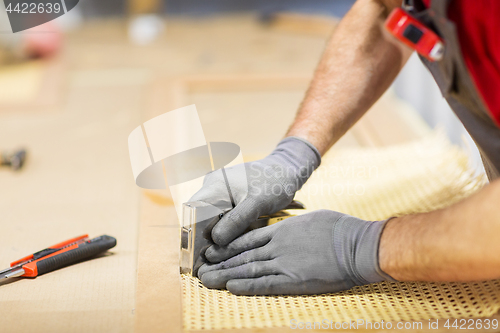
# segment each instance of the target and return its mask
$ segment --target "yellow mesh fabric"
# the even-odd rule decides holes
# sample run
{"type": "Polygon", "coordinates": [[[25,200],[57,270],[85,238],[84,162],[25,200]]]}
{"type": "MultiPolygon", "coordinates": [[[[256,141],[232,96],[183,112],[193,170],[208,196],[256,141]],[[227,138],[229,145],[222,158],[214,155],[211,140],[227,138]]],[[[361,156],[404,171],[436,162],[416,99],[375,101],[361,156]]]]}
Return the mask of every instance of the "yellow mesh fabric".
{"type": "MultiPolygon", "coordinates": [[[[347,322],[351,320],[379,321],[415,321],[431,319],[483,317],[492,315],[500,309],[500,280],[472,283],[381,283],[358,287],[340,293],[309,296],[272,296],[260,297],[236,296],[226,291],[206,289],[196,278],[182,275],[184,329],[256,328],[289,326],[291,318],[301,322],[320,322],[325,319],[336,322],[347,322]]],[[[474,176],[465,153],[448,142],[443,135],[436,133],[417,142],[385,148],[356,149],[332,152],[325,156],[321,166],[295,198],[306,204],[308,211],[323,208],[340,211],[369,220],[377,220],[396,215],[427,211],[447,206],[469,195],[482,187],[485,181],[483,176],[474,176]]]]}

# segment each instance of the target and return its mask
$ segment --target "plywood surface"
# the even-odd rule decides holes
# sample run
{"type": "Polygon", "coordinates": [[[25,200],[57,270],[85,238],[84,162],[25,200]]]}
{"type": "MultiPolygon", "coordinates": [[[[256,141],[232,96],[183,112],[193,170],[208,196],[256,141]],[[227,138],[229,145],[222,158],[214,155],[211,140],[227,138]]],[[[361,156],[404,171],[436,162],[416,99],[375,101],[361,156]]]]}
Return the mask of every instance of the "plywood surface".
{"type": "MultiPolygon", "coordinates": [[[[177,261],[178,231],[174,228],[175,214],[167,201],[150,201],[134,184],[127,151],[127,137],[131,130],[147,119],[193,102],[197,104],[208,140],[222,140],[240,143],[247,154],[257,157],[269,152],[288,127],[323,48],[326,37],[281,32],[260,24],[251,16],[230,16],[212,18],[168,19],[166,32],[155,43],[142,47],[133,46],[127,39],[126,20],[104,20],[87,23],[67,37],[64,51],[42,79],[41,92],[32,101],[33,89],[26,89],[20,99],[31,103],[27,113],[13,109],[0,109],[0,149],[11,149],[26,146],[30,155],[24,171],[16,173],[0,168],[0,244],[0,266],[52,244],[83,233],[93,236],[108,234],[117,238],[118,244],[110,255],[66,268],[32,280],[18,280],[0,287],[0,330],[11,332],[78,332],[177,332],[181,330],[180,286],[177,261]],[[288,80],[291,76],[300,78],[292,87],[288,80]],[[48,103],[44,102],[49,96],[57,96],[48,103]],[[56,78],[61,84],[50,84],[56,78]]],[[[369,118],[340,142],[343,146],[378,145],[413,138],[420,130],[410,130],[404,115],[386,113],[384,106],[378,115],[393,119],[399,134],[392,136],[376,123],[378,117],[369,118]]],[[[33,70],[31,83],[35,84],[39,77],[33,70]]],[[[156,193],[160,199],[169,193],[156,193]]]]}
{"type": "Polygon", "coordinates": [[[137,87],[120,88],[88,86],[71,92],[61,113],[0,116],[0,142],[3,147],[25,146],[28,150],[28,159],[25,169],[16,174],[3,167],[0,171],[0,209],[3,213],[0,219],[1,265],[6,266],[10,262],[63,240],[87,233],[91,236],[106,234],[117,237],[118,245],[106,256],[56,271],[34,279],[22,279],[0,286],[0,307],[2,328],[9,332],[32,332],[35,326],[37,332],[131,332],[133,327],[135,298],[138,200],[138,191],[131,180],[126,139],[129,131],[139,118],[139,96],[137,87]]]}
{"type": "Polygon", "coordinates": [[[167,32],[155,44],[143,47],[134,46],[128,41],[126,20],[106,20],[89,22],[67,36],[63,52],[49,63],[30,63],[20,68],[4,68],[4,103],[0,99],[0,150],[11,150],[24,145],[28,150],[28,160],[25,169],[17,174],[5,168],[0,169],[0,242],[2,246],[0,265],[7,266],[10,262],[30,253],[79,234],[88,233],[92,236],[108,234],[117,238],[118,244],[108,256],[71,266],[32,280],[20,279],[0,287],[1,332],[97,332],[174,331],[176,319],[180,324],[180,304],[171,296],[164,302],[162,296],[169,293],[164,285],[175,286],[166,276],[175,276],[176,270],[169,269],[176,261],[171,253],[166,266],[160,249],[165,238],[159,228],[151,227],[152,242],[146,237],[138,240],[140,208],[153,218],[144,220],[160,226],[173,218],[147,204],[141,207],[140,190],[134,185],[127,149],[127,137],[131,130],[145,120],[178,107],[179,86],[172,79],[195,74],[212,75],[275,71],[283,74],[293,69],[301,75],[313,69],[323,46],[323,39],[283,36],[257,24],[252,16],[222,18],[169,20],[167,32]],[[151,246],[149,252],[142,248],[138,259],[137,242],[151,246]],[[177,304],[166,312],[165,304],[177,304]]]}
{"type": "MultiPolygon", "coordinates": [[[[162,85],[170,93],[171,101],[178,101],[182,105],[196,103],[207,141],[227,141],[239,144],[247,160],[264,156],[272,150],[277,142],[282,138],[292,120],[304,93],[297,81],[295,85],[279,85],[287,75],[273,75],[261,80],[251,76],[246,80],[244,75],[236,78],[232,82],[225,76],[220,77],[223,84],[214,77],[188,77],[171,81],[158,81],[152,95],[151,113],[154,114],[158,103],[162,100],[160,94],[162,85]],[[266,90],[258,90],[263,85],[266,90]]],[[[172,321],[171,313],[178,314],[180,298],[178,265],[179,233],[177,218],[168,199],[168,191],[147,191],[143,201],[140,222],[139,263],[137,317],[137,331],[150,330],[161,332],[167,327],[173,332],[182,330],[182,323],[176,319],[172,321]],[[157,273],[164,275],[165,279],[157,280],[157,273]],[[161,213],[153,214],[154,210],[161,213]]],[[[338,144],[334,149],[353,147],[370,147],[385,146],[417,139],[429,132],[427,126],[420,122],[414,111],[398,100],[389,92],[373,108],[338,144]],[[383,121],[389,122],[393,128],[388,130],[383,121]]],[[[265,330],[271,332],[289,331],[285,328],[274,328],[265,330]]],[[[308,78],[304,77],[301,82],[304,88],[308,85],[308,78]]],[[[261,330],[240,330],[244,332],[256,332],[261,330]]]]}
{"type": "MultiPolygon", "coordinates": [[[[210,45],[205,49],[198,65],[207,69],[194,74],[178,75],[177,73],[163,74],[151,84],[148,94],[148,104],[143,114],[144,120],[184,105],[196,103],[207,141],[226,141],[238,143],[241,147],[245,157],[251,159],[263,156],[271,151],[285,133],[294,116],[310,80],[317,57],[302,56],[290,61],[290,54],[298,56],[306,43],[316,43],[312,50],[318,57],[322,41],[318,39],[307,40],[297,36],[293,44],[287,44],[286,40],[293,37],[288,34],[277,37],[276,33],[265,34],[258,25],[250,26],[247,20],[238,24],[230,23],[240,34],[230,31],[224,31],[227,43],[240,44],[240,38],[249,43],[232,48],[222,47],[217,51],[210,45]],[[218,60],[228,57],[225,52],[235,56],[228,64],[217,64],[218,72],[211,71],[218,60]],[[275,41],[275,47],[256,53],[254,49],[275,41]],[[253,70],[236,70],[230,66],[242,67],[244,63],[253,70]],[[291,68],[285,72],[284,67],[291,68]]],[[[183,329],[179,319],[180,299],[178,264],[179,232],[177,227],[177,218],[169,204],[168,191],[148,191],[142,202],[139,242],[136,317],[136,331],[177,332],[183,329]]],[[[398,103],[390,93],[365,118],[338,143],[338,147],[380,146],[412,140],[419,137],[428,130],[426,126],[413,119],[412,112],[403,105],[392,108],[393,104],[398,103]],[[380,119],[390,121],[390,132],[380,119]]],[[[190,49],[198,47],[205,32],[200,30],[191,35],[198,43],[190,45],[190,49]]],[[[207,32],[216,27],[205,21],[207,32]]],[[[219,26],[230,25],[225,17],[219,26]]],[[[272,332],[290,331],[286,329],[271,329],[272,332]]]]}

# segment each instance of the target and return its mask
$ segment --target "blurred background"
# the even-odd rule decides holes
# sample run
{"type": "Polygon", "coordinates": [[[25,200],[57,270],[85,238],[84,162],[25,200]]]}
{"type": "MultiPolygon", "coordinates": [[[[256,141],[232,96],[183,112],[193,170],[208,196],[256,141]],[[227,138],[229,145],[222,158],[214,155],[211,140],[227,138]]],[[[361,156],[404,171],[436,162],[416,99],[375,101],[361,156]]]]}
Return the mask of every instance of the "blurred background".
{"type": "MultiPolygon", "coordinates": [[[[245,158],[250,159],[266,155],[284,135],[303,97],[326,42],[339,20],[353,4],[353,0],[282,0],[278,1],[190,0],[84,0],[64,15],[49,23],[12,35],[4,7],[0,12],[0,146],[3,166],[0,170],[0,182],[5,190],[0,204],[5,212],[1,218],[5,221],[31,220],[33,216],[64,228],[69,228],[66,222],[71,216],[73,223],[85,225],[95,217],[95,207],[101,207],[104,215],[109,216],[111,211],[120,211],[112,220],[116,223],[133,225],[132,217],[137,206],[137,196],[128,158],[127,135],[138,125],[155,116],[186,105],[196,104],[207,140],[235,142],[241,146],[245,158]],[[19,151],[28,153],[20,173],[12,170],[19,166],[19,151]]],[[[336,147],[375,146],[403,143],[420,137],[434,128],[443,128],[451,141],[469,150],[475,168],[481,169],[478,153],[464,129],[450,110],[428,72],[414,54],[389,91],[336,147]]],[[[11,224],[10,228],[22,228],[22,224],[11,224]]]]}
{"type": "MultiPolygon", "coordinates": [[[[127,136],[136,126],[153,117],[186,105],[196,104],[207,141],[230,141],[240,145],[246,159],[253,159],[267,154],[284,135],[303,97],[326,42],[338,22],[353,4],[353,0],[282,0],[278,1],[190,0],[85,0],[60,18],[12,35],[4,7],[0,12],[0,147],[2,157],[0,180],[5,190],[2,199],[4,221],[40,218],[65,228],[69,217],[86,227],[95,214],[87,209],[89,204],[102,208],[104,214],[110,214],[110,207],[122,213],[113,218],[119,225],[128,221],[131,226],[137,198],[127,152],[127,136]],[[33,213],[19,218],[28,211],[33,213]]],[[[442,128],[452,142],[467,149],[477,170],[481,169],[480,159],[473,143],[442,97],[435,83],[414,54],[391,89],[335,147],[378,146],[403,143],[420,137],[435,128],[442,128]]],[[[11,224],[11,228],[23,228],[18,224],[11,224]]]]}
{"type": "MultiPolygon", "coordinates": [[[[168,2],[152,1],[150,6],[157,9],[152,11],[168,17],[184,17],[188,16],[201,18],[211,16],[236,15],[246,13],[252,13],[262,22],[269,20],[277,13],[295,13],[316,17],[328,17],[339,20],[350,8],[356,0],[311,0],[307,1],[295,0],[280,0],[268,1],[264,0],[248,1],[216,0],[212,1],[196,0],[169,0],[168,2]]],[[[453,143],[466,147],[470,152],[475,161],[480,164],[480,158],[470,137],[442,97],[432,77],[421,63],[415,54],[394,84],[393,88],[398,96],[409,103],[422,117],[431,128],[440,127],[444,129],[453,143]]],[[[90,0],[82,3],[80,10],[82,16],[88,19],[99,17],[121,16],[130,14],[131,5],[125,1],[116,0],[103,2],[95,0],[90,0]]],[[[147,4],[142,8],[148,8],[147,4]]],[[[329,30],[325,26],[325,31],[329,30]]],[[[308,32],[305,28],[303,32],[308,32]]]]}
{"type": "MultiPolygon", "coordinates": [[[[324,42],[339,19],[349,10],[355,0],[277,0],[271,1],[215,0],[211,1],[197,0],[111,0],[105,1],[88,0],[80,2],[72,11],[44,26],[21,33],[15,38],[4,33],[2,57],[5,66],[13,59],[55,57],[61,62],[73,61],[76,67],[107,68],[163,69],[166,75],[177,75],[181,73],[234,73],[243,72],[252,73],[288,71],[307,73],[313,69],[319,58],[324,42]],[[72,45],[83,38],[90,47],[76,50],[72,45]],[[108,63],[104,60],[109,56],[115,60],[108,63]],[[64,56],[69,52],[77,52],[75,56],[64,56]],[[247,54],[246,49],[253,51],[247,54]]],[[[442,127],[453,143],[467,147],[476,162],[480,161],[473,144],[462,126],[446,104],[429,73],[414,55],[394,84],[393,89],[398,97],[409,103],[431,128],[442,127]]],[[[8,25],[3,12],[1,29],[7,31],[8,25]]],[[[150,70],[148,79],[152,78],[150,70]]]]}

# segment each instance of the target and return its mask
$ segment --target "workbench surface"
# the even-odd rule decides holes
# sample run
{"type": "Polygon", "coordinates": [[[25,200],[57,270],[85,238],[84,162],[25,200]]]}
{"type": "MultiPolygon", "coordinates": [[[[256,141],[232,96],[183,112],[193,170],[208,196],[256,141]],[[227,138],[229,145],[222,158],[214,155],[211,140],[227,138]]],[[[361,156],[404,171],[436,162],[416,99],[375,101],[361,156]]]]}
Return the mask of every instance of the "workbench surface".
{"type": "MultiPolygon", "coordinates": [[[[166,34],[155,43],[142,47],[131,45],[126,39],[126,22],[122,20],[91,21],[68,35],[63,53],[43,65],[49,76],[56,76],[62,84],[54,85],[58,98],[40,108],[23,105],[23,101],[0,108],[0,147],[4,149],[25,146],[30,153],[25,169],[17,173],[1,168],[0,221],[0,263],[7,267],[8,263],[47,246],[81,234],[89,233],[91,237],[106,234],[116,237],[119,244],[105,256],[65,268],[34,279],[18,279],[0,286],[0,330],[7,332],[161,332],[177,332],[181,330],[180,287],[177,258],[178,234],[174,209],[163,199],[169,195],[164,191],[147,195],[135,186],[128,157],[127,138],[129,133],[147,119],[182,106],[196,103],[207,141],[231,141],[240,145],[246,158],[256,158],[269,152],[283,135],[294,116],[322,50],[327,36],[284,32],[263,26],[253,16],[227,16],[201,19],[168,19],[166,34]]],[[[389,94],[339,143],[339,147],[358,146],[380,146],[407,141],[419,137],[428,130],[413,112],[389,94]]]]}

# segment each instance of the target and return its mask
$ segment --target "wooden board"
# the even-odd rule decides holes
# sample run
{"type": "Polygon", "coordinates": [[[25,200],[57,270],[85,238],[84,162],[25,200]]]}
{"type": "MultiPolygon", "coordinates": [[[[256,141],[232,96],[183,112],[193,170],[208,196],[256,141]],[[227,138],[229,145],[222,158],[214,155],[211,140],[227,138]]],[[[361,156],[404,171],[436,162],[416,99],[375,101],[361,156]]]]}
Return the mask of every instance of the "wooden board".
{"type": "MultiPolygon", "coordinates": [[[[172,18],[168,20],[167,32],[149,46],[135,47],[128,42],[126,19],[110,19],[88,22],[67,36],[63,53],[50,64],[37,97],[24,108],[8,107],[0,109],[0,143],[3,149],[26,145],[30,154],[25,170],[16,174],[4,169],[0,170],[2,218],[0,222],[1,262],[5,265],[19,257],[71,236],[87,232],[93,235],[107,233],[118,238],[118,245],[110,256],[73,266],[33,280],[20,280],[0,287],[0,308],[3,314],[2,329],[9,332],[39,331],[68,332],[180,332],[182,328],[177,256],[179,231],[167,226],[175,222],[175,214],[167,199],[168,191],[153,191],[143,194],[134,184],[127,153],[127,137],[131,130],[146,120],[189,103],[197,102],[208,139],[224,138],[212,120],[234,118],[232,100],[243,106],[239,116],[243,122],[272,114],[273,121],[263,121],[257,130],[247,126],[242,134],[227,139],[244,145],[248,158],[257,158],[267,153],[284,133],[297,109],[324,46],[325,36],[289,33],[261,24],[253,15],[231,15],[211,18],[172,18]],[[255,134],[259,136],[258,144],[254,143],[255,134]],[[44,97],[54,102],[45,104],[44,97]]],[[[339,146],[376,146],[408,140],[421,132],[409,113],[388,110],[383,104],[379,109],[374,109],[339,142],[339,146]]],[[[290,330],[274,329],[267,331],[278,332],[290,330]]]]}
{"type": "MultiPolygon", "coordinates": [[[[247,75],[200,75],[154,81],[149,97],[152,101],[146,113],[149,118],[162,113],[166,110],[162,105],[174,109],[185,105],[196,104],[207,141],[227,141],[239,144],[245,156],[252,158],[262,157],[269,152],[284,135],[293,118],[311,78],[310,74],[286,74],[247,75]]],[[[182,298],[179,277],[179,231],[177,219],[167,190],[161,191],[147,190],[143,195],[140,223],[136,315],[136,332],[181,332],[182,328],[180,302],[182,298]]],[[[390,91],[341,140],[334,148],[384,146],[408,141],[419,138],[430,130],[419,119],[409,107],[397,100],[390,91]]],[[[233,330],[240,333],[255,332],[292,332],[289,328],[272,328],[274,329],[233,330]]]]}
{"type": "MultiPolygon", "coordinates": [[[[159,80],[154,83],[156,88],[151,90],[152,110],[148,115],[153,116],[162,111],[161,104],[165,103],[174,108],[194,102],[197,104],[207,138],[217,140],[229,137],[239,143],[247,144],[256,140],[262,140],[260,148],[256,147],[251,152],[260,156],[276,142],[276,131],[281,137],[285,131],[303,92],[300,84],[282,85],[287,76],[268,75],[264,78],[251,76],[246,81],[244,76],[238,76],[232,81],[226,76],[220,76],[220,82],[216,76],[179,78],[172,80],[159,80]],[[239,126],[237,133],[220,129],[227,127],[235,113],[234,106],[253,100],[237,116],[245,126],[239,126]],[[263,119],[270,113],[286,118],[283,122],[276,121],[262,122],[258,131],[253,131],[255,124],[248,125],[252,118],[263,119]],[[266,91],[259,91],[258,87],[266,87],[266,91]],[[209,109],[217,109],[210,115],[209,109]],[[277,109],[276,104],[283,107],[277,109]]],[[[182,327],[181,289],[180,289],[178,256],[179,250],[179,231],[176,215],[170,201],[157,199],[168,197],[168,191],[149,191],[143,197],[141,207],[138,265],[139,272],[137,284],[136,332],[186,332],[182,327]],[[165,278],[158,278],[159,274],[165,278]]],[[[429,132],[429,128],[412,109],[388,92],[348,133],[339,144],[342,148],[351,147],[378,147],[401,143],[420,138],[429,132]]],[[[260,329],[239,329],[188,331],[192,333],[216,332],[221,333],[275,333],[296,332],[291,327],[260,329]]],[[[439,320],[436,332],[458,331],[444,327],[446,320],[439,320]]],[[[405,332],[419,332],[421,329],[394,330],[405,332]]],[[[426,331],[429,323],[424,320],[421,327],[426,331]]],[[[306,84],[310,78],[304,74],[302,84],[306,84]]],[[[500,320],[500,315],[490,318],[500,320]]],[[[490,332],[484,329],[477,332],[490,332]]],[[[311,330],[318,333],[323,330],[311,330]]]]}
{"type": "Polygon", "coordinates": [[[135,186],[130,170],[126,139],[130,131],[139,120],[140,86],[116,87],[89,86],[76,89],[71,81],[67,87],[71,92],[64,107],[64,112],[40,114],[20,114],[0,115],[0,141],[4,147],[22,145],[28,148],[28,158],[25,168],[17,174],[3,167],[0,171],[0,209],[3,213],[0,221],[0,263],[6,267],[10,262],[67,239],[88,233],[92,238],[106,233],[116,238],[118,243],[109,255],[64,268],[33,279],[21,279],[0,287],[0,305],[2,332],[133,332],[136,280],[137,223],[139,192],[135,186]]]}

